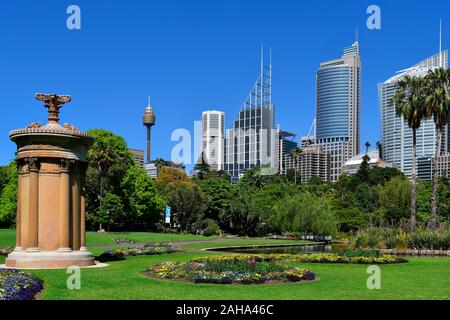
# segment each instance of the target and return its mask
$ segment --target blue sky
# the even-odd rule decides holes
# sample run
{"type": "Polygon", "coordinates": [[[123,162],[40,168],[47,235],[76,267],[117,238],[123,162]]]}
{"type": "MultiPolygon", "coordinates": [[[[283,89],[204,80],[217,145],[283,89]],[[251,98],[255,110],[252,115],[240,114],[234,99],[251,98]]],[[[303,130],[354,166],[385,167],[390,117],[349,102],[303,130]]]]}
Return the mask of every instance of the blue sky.
{"type": "Polygon", "coordinates": [[[401,69],[412,65],[438,51],[438,34],[439,18],[443,19],[443,46],[448,49],[450,34],[450,2],[446,0],[388,0],[384,1],[346,0],[287,1],[279,0],[176,1],[54,0],[28,1],[1,1],[0,8],[0,107],[2,114],[0,125],[0,164],[6,164],[14,157],[15,145],[8,139],[8,132],[33,122],[46,120],[46,111],[34,97],[35,92],[71,94],[74,101],[64,107],[60,121],[72,123],[81,129],[105,128],[123,136],[131,147],[144,149],[145,145],[145,129],[140,122],[150,93],[158,122],[152,132],[152,157],[170,158],[172,146],[171,134],[174,129],[183,128],[193,131],[194,120],[201,120],[201,111],[209,109],[225,110],[228,128],[258,75],[261,43],[273,50],[273,100],[277,108],[276,119],[282,128],[304,136],[308,131],[315,113],[315,72],[321,62],[340,57],[343,49],[354,41],[354,31],[358,27],[363,70],[362,125],[362,145],[368,140],[374,145],[380,136],[377,94],[377,85],[401,69]],[[81,7],[81,30],[67,30],[66,25],[66,9],[72,3],[81,7]],[[381,7],[382,30],[368,30],[366,9],[371,3],[381,7]]]}

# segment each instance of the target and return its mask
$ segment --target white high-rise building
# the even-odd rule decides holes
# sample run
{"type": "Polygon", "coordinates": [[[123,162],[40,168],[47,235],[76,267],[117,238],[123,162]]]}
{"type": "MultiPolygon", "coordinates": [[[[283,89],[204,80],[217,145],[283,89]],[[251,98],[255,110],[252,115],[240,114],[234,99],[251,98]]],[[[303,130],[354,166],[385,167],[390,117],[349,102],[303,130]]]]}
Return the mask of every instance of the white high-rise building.
{"type": "MultiPolygon", "coordinates": [[[[403,118],[396,115],[395,105],[392,100],[395,95],[397,82],[407,76],[425,76],[430,69],[441,67],[448,68],[448,51],[441,52],[424,60],[412,67],[397,72],[397,74],[378,86],[379,104],[381,121],[382,149],[382,155],[385,161],[393,164],[409,177],[412,175],[412,129],[410,129],[407,122],[403,118]]],[[[420,171],[420,163],[419,159],[428,158],[430,162],[435,153],[435,126],[432,118],[427,120],[423,120],[420,127],[417,131],[417,141],[416,158],[418,161],[418,171],[420,171]]],[[[444,130],[441,153],[448,154],[448,130],[444,130]]]]}
{"type": "Polygon", "coordinates": [[[224,127],[225,117],[224,112],[212,110],[213,111],[206,111],[202,113],[202,151],[206,161],[210,166],[212,171],[216,171],[223,170],[224,152],[224,127]]]}

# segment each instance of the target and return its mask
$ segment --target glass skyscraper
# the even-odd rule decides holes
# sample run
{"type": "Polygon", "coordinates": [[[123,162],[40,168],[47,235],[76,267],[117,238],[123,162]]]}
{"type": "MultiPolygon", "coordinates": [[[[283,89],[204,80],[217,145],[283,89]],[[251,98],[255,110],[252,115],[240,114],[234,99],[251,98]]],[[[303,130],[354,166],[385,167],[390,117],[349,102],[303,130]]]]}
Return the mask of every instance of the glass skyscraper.
{"type": "Polygon", "coordinates": [[[265,66],[262,58],[260,75],[254,86],[245,101],[233,123],[232,129],[228,129],[226,135],[224,170],[228,172],[231,176],[233,181],[237,181],[242,174],[249,169],[258,166],[263,166],[269,168],[275,169],[275,123],[274,106],[272,102],[272,69],[270,63],[269,67],[265,66]]]}
{"type": "MultiPolygon", "coordinates": [[[[424,60],[414,66],[398,72],[397,74],[378,86],[379,103],[381,122],[382,148],[382,153],[385,161],[393,164],[409,177],[412,175],[412,129],[409,128],[408,124],[403,118],[396,115],[395,105],[392,100],[395,95],[397,82],[407,76],[425,76],[429,70],[441,66],[448,69],[448,51],[443,51],[424,60]]],[[[422,120],[421,126],[417,131],[417,146],[416,150],[418,177],[432,176],[430,174],[421,174],[422,169],[430,166],[429,162],[435,153],[435,127],[433,119],[422,120]]],[[[448,153],[448,127],[443,134],[442,148],[441,150],[444,154],[448,153]]]]}
{"type": "Polygon", "coordinates": [[[361,61],[359,53],[359,44],[356,40],[351,47],[345,48],[343,56],[339,59],[328,61],[321,64],[316,76],[316,90],[317,94],[316,101],[316,143],[322,146],[324,150],[331,154],[331,181],[337,181],[340,174],[343,163],[359,153],[360,139],[361,88],[361,61]]]}

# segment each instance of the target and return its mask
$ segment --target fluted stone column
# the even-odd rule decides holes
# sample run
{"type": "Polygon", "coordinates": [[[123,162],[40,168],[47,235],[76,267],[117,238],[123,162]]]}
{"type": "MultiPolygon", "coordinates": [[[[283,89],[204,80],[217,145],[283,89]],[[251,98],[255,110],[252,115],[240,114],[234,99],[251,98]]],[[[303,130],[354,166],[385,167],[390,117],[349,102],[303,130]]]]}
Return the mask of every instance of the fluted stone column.
{"type": "Polygon", "coordinates": [[[18,177],[17,198],[17,203],[16,224],[16,245],[15,249],[16,251],[20,251],[22,250],[21,241],[21,219],[22,211],[21,213],[22,201],[21,197],[22,189],[22,175],[23,175],[20,163],[18,163],[18,177]]]}
{"type": "Polygon", "coordinates": [[[79,176],[78,163],[74,168],[72,175],[72,247],[74,251],[80,250],[80,233],[81,228],[80,223],[81,223],[80,214],[81,214],[80,209],[80,201],[81,203],[80,194],[80,185],[79,176]]]}
{"type": "Polygon", "coordinates": [[[39,195],[39,165],[38,160],[34,158],[28,159],[29,171],[29,206],[28,215],[29,213],[28,222],[28,245],[26,248],[26,252],[39,252],[40,250],[38,246],[38,235],[39,195]]]}
{"type": "Polygon", "coordinates": [[[70,198],[71,194],[70,177],[70,161],[65,159],[61,159],[60,176],[60,227],[59,232],[60,236],[60,246],[58,251],[63,252],[68,252],[72,251],[70,244],[70,198]]]}
{"type": "MultiPolygon", "coordinates": [[[[86,246],[85,224],[86,212],[86,193],[85,176],[81,174],[80,179],[80,190],[81,188],[80,202],[80,251],[86,251],[88,250],[86,246]]],[[[81,171],[85,173],[86,167],[86,165],[82,164],[81,165],[81,171]]]]}

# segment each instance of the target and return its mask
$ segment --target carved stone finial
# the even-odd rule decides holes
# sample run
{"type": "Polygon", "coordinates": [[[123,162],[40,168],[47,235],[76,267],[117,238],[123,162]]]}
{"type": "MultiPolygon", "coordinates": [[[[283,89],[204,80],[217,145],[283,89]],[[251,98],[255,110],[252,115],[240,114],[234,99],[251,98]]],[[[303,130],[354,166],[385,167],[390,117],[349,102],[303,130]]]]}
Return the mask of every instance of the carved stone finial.
{"type": "Polygon", "coordinates": [[[63,104],[68,103],[71,101],[71,97],[67,95],[46,94],[38,93],[35,96],[37,100],[44,102],[44,106],[48,109],[49,116],[48,118],[49,122],[51,122],[58,123],[59,119],[59,115],[60,109],[63,105],[63,104]]]}

